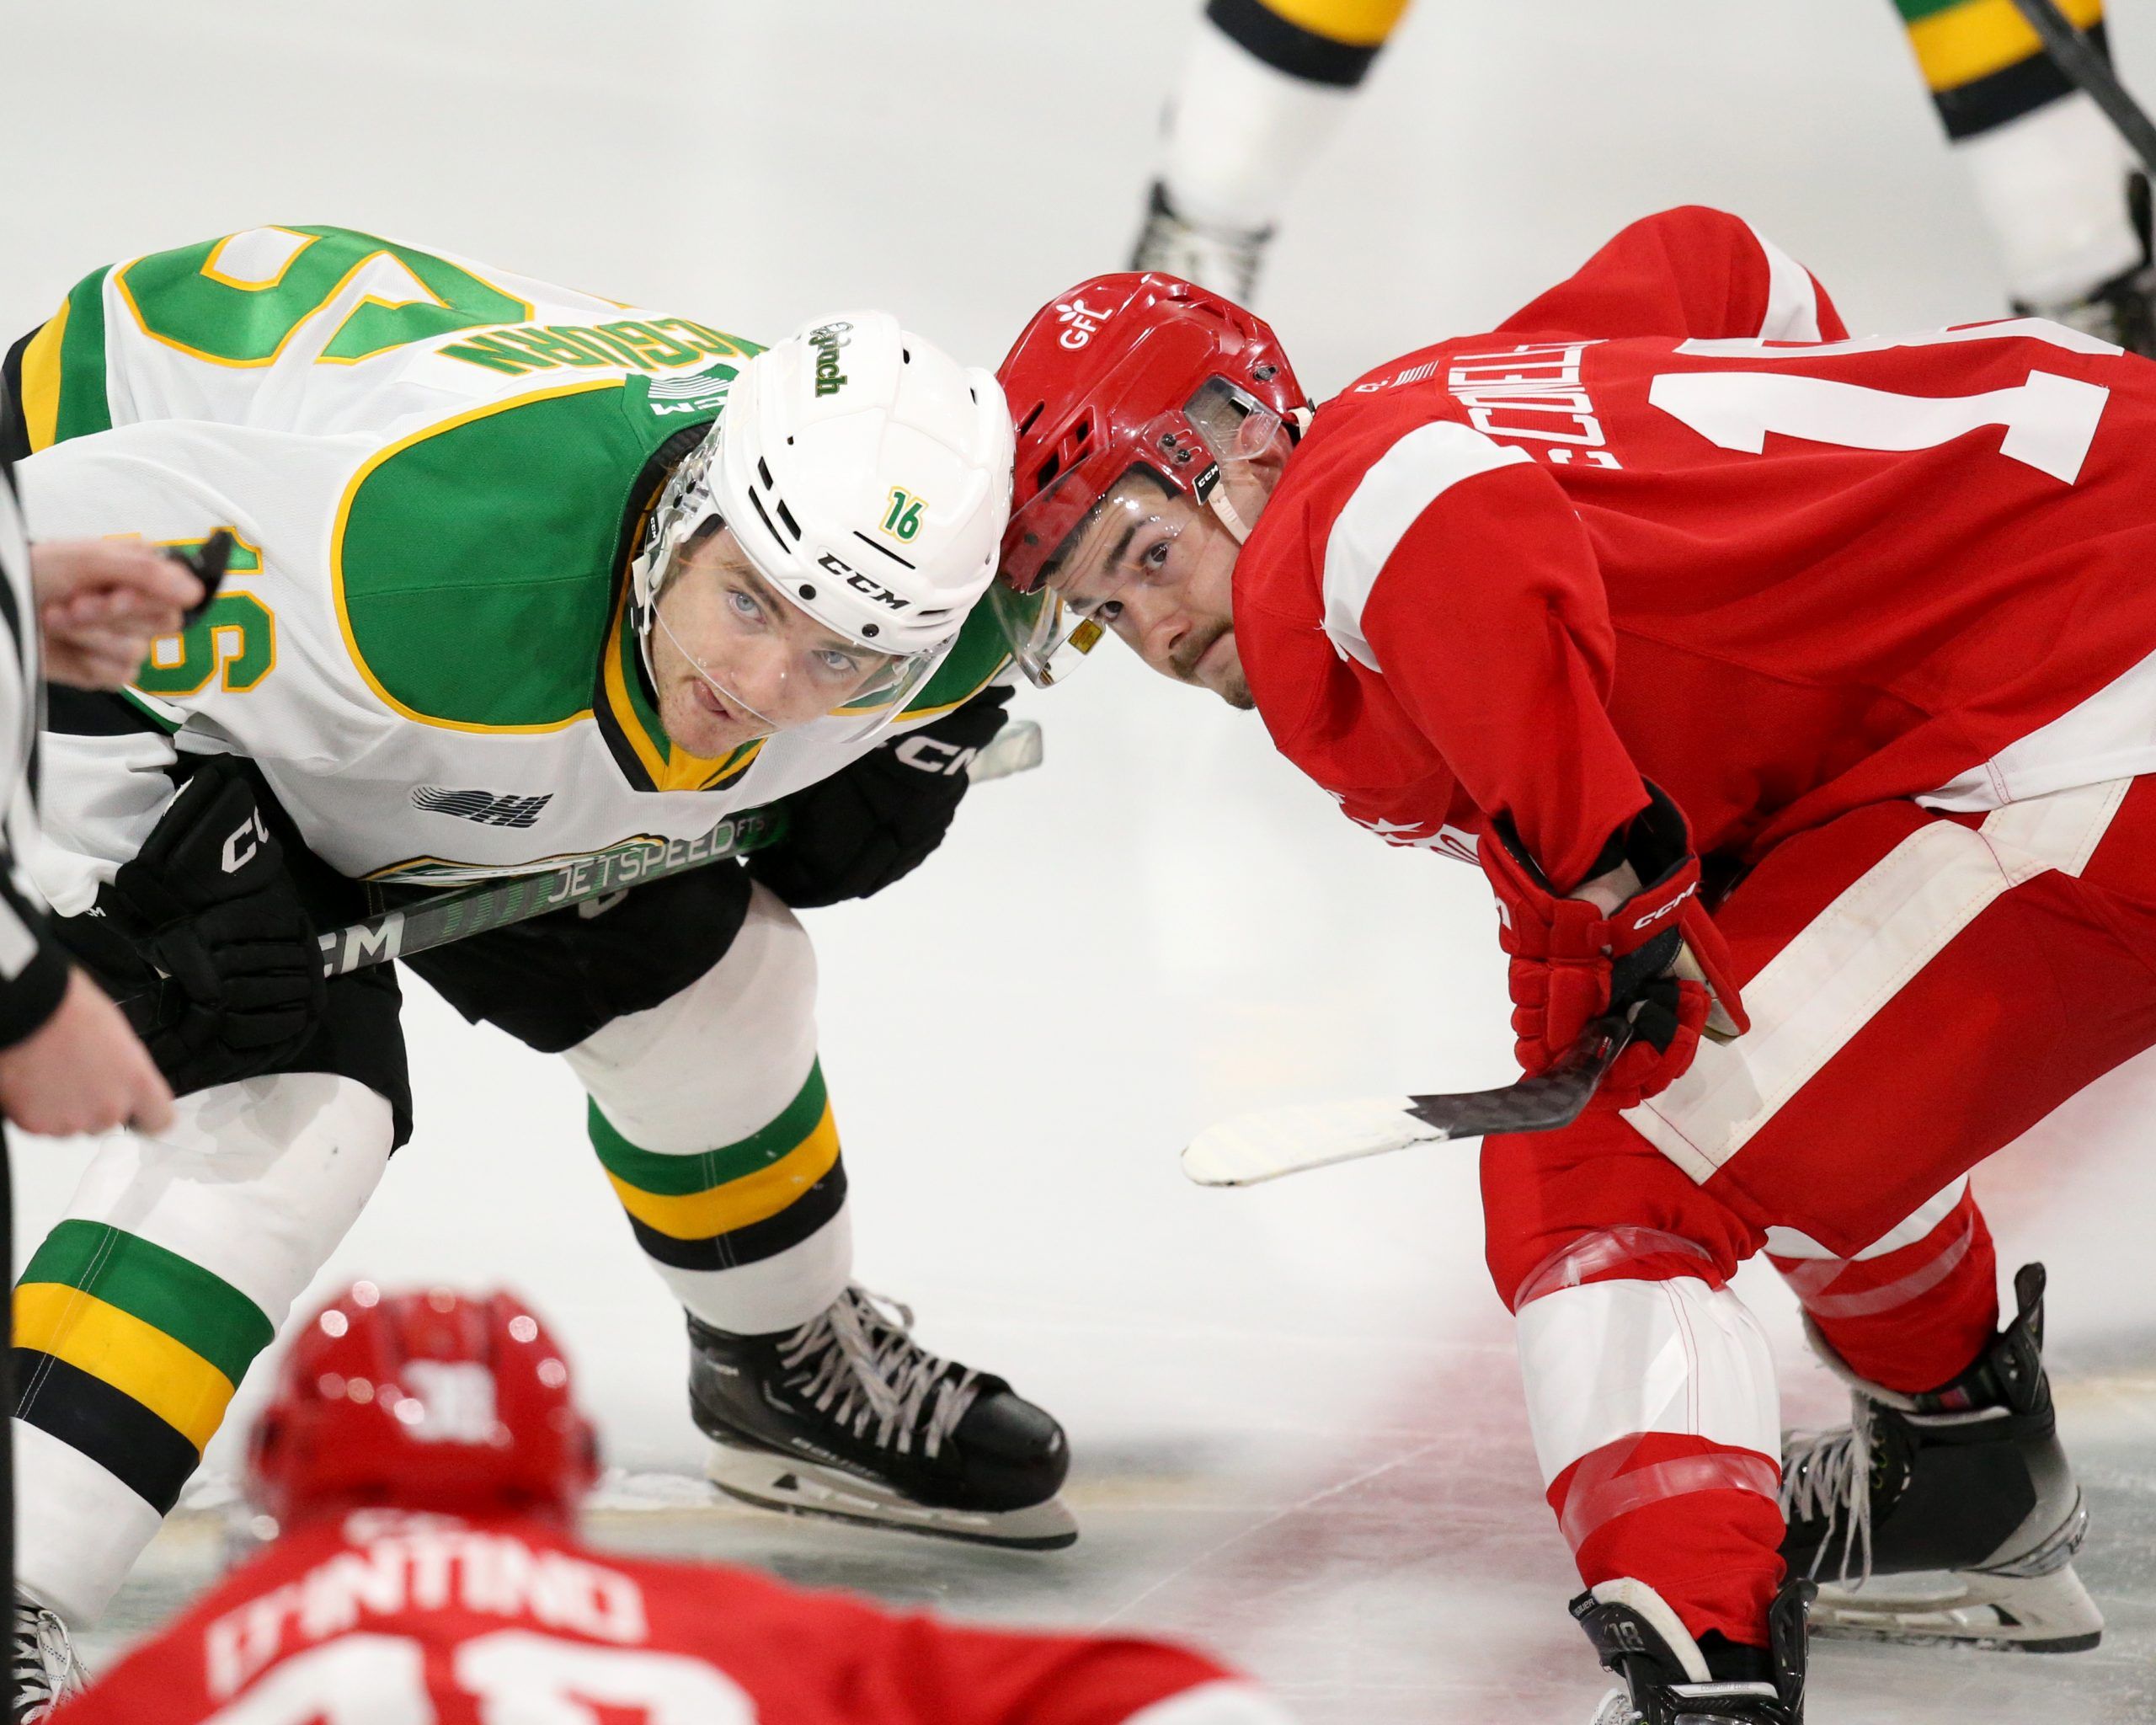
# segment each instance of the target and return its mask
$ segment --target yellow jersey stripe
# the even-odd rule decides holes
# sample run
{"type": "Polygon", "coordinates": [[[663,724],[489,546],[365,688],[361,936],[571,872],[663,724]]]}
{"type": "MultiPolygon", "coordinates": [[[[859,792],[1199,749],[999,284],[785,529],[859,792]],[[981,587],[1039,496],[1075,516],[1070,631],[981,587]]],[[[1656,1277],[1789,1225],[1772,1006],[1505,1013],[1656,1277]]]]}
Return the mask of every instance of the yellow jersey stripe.
{"type": "Polygon", "coordinates": [[[665,1196],[642,1191],[609,1171],[607,1175],[624,1207],[638,1220],[658,1232],[684,1241],[707,1239],[767,1220],[787,1208],[832,1168],[839,1157],[840,1142],[832,1112],[827,1103],[816,1126],[798,1146],[765,1167],[707,1191],[681,1196],[665,1196]]]}
{"type": "MultiPolygon", "coordinates": [[[[1908,36],[1929,88],[1935,91],[1951,90],[2010,67],[2041,51],[2042,44],[2010,0],[1966,0],[1961,3],[1908,24],[1908,36]]],[[[2078,28],[2087,29],[2102,19],[2102,0],[2061,0],[2061,8],[2078,28]]]]}
{"type": "Polygon", "coordinates": [[[29,445],[33,453],[48,447],[56,441],[61,382],[61,348],[70,310],[70,302],[63,301],[57,313],[34,334],[24,350],[20,367],[21,406],[27,426],[29,445]]]}
{"type": "Polygon", "coordinates": [[[236,1388],[232,1381],[200,1355],[153,1326],[91,1295],[61,1284],[33,1282],[16,1289],[14,1345],[51,1354],[118,1389],[184,1435],[200,1451],[216,1431],[236,1388]]]}
{"type": "Polygon", "coordinates": [[[1262,0],[1266,8],[1300,29],[1345,45],[1373,48],[1385,43],[1406,11],[1410,0],[1262,0]]]}

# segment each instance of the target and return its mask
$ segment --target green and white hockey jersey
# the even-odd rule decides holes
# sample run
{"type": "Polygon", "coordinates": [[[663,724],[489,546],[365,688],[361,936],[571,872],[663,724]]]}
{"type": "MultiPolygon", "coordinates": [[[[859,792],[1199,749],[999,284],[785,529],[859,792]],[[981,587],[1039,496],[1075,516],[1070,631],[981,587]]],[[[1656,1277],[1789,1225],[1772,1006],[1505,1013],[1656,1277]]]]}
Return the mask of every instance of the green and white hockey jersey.
{"type": "Polygon", "coordinates": [[[40,537],[126,536],[185,547],[227,526],[238,546],[221,595],[193,628],[159,642],[130,696],[155,733],[54,739],[42,885],[62,912],[77,911],[146,836],[172,789],[158,767],[178,750],[240,754],[255,761],[314,851],[349,876],[446,880],[531,869],[635,839],[697,836],[731,809],[782,797],[969,698],[1004,671],[1007,654],[984,606],[903,708],[850,708],[714,760],[686,755],[660,728],[626,622],[627,568],[666,471],[723,407],[727,386],[755,344],[694,320],[628,307],[335,227],[266,227],[136,259],[89,275],[20,352],[19,399],[32,455],[19,469],[28,515],[40,537]]]}

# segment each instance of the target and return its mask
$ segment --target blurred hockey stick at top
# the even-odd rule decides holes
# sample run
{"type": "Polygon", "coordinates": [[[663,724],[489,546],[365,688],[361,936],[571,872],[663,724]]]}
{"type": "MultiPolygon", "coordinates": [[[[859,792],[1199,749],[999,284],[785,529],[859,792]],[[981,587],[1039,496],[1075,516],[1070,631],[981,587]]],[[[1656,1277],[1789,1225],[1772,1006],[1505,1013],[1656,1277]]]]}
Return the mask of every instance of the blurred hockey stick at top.
{"type": "MultiPolygon", "coordinates": [[[[648,881],[744,855],[777,841],[784,831],[784,812],[775,805],[745,809],[719,822],[711,832],[694,840],[630,843],[572,861],[542,873],[521,875],[431,895],[422,900],[320,935],[325,977],[331,978],[622,890],[648,881]]],[[[1044,756],[1040,726],[1031,720],[1008,723],[967,765],[968,777],[977,783],[1037,767],[1044,756]]]]}
{"type": "Polygon", "coordinates": [[[1247,1113],[1206,1128],[1182,1154],[1182,1169],[1193,1183],[1209,1186],[1247,1185],[1331,1164],[1382,1154],[1419,1144],[1480,1137],[1497,1133],[1555,1131],[1577,1120],[1633,1035],[1630,1020],[1609,1016],[1593,1022],[1562,1060],[1540,1075],[1487,1091],[1283,1107],[1247,1113]]]}
{"type": "Polygon", "coordinates": [[[2045,50],[2063,72],[2091,98],[2113,123],[2148,173],[2156,176],[2156,124],[2124,87],[2105,56],[2079,31],[2052,0],[2013,0],[2013,4],[2044,44],[2045,50]]]}

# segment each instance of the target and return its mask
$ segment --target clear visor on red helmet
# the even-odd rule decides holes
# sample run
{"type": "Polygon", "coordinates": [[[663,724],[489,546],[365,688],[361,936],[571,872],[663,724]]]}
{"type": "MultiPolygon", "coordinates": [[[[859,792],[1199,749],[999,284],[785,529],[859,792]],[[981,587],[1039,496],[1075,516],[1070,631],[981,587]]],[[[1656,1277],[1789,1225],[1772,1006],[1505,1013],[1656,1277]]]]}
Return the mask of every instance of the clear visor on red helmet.
{"type": "Polygon", "coordinates": [[[1051,482],[1014,514],[1006,537],[1001,579],[990,589],[990,601],[1020,667],[1035,684],[1045,686],[1062,679],[1098,641],[1123,599],[1137,588],[1172,570],[1175,542],[1203,512],[1219,519],[1239,544],[1249,533],[1292,446],[1292,432],[1278,414],[1226,378],[1211,378],[1180,409],[1164,413],[1096,460],[1075,466],[1051,482]],[[1113,477],[1102,489],[1098,475],[1113,464],[1113,477]]]}

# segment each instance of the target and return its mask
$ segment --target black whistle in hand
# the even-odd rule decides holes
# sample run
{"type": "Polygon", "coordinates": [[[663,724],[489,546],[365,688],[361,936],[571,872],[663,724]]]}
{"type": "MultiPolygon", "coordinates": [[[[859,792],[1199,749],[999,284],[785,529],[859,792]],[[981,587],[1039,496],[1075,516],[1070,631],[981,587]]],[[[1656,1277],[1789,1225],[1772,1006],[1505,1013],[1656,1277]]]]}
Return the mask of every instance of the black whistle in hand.
{"type": "Polygon", "coordinates": [[[204,588],[202,598],[183,615],[182,630],[190,627],[202,617],[221,589],[235,543],[231,531],[221,527],[215,531],[192,553],[170,552],[166,553],[196,575],[204,588]]]}

